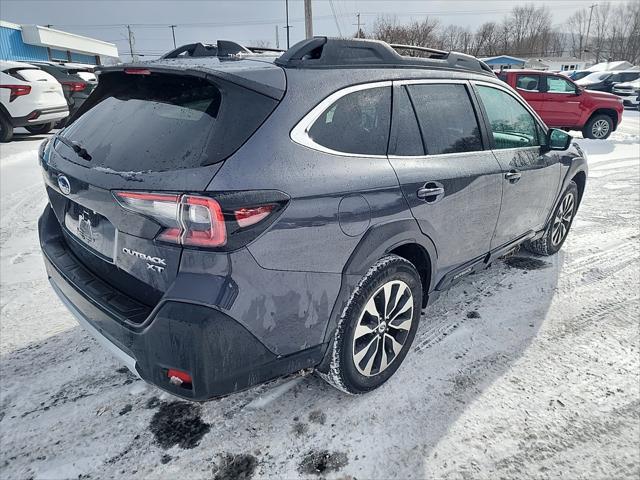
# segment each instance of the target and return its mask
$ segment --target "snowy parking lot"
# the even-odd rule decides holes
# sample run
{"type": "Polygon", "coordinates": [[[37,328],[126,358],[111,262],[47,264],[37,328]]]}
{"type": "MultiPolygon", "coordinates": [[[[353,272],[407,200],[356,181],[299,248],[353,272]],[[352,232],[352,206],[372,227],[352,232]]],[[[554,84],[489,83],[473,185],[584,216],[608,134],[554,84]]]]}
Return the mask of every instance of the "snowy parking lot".
{"type": "Polygon", "coordinates": [[[167,395],[131,375],[82,330],[52,292],[46,277],[37,238],[36,222],[46,201],[36,153],[42,137],[17,134],[14,142],[0,145],[1,216],[0,335],[0,478],[190,478],[398,478],[493,479],[497,478],[638,479],[640,473],[640,115],[627,109],[621,127],[606,141],[577,140],[590,156],[586,193],[572,230],[560,254],[552,257],[536,257],[520,252],[461,282],[425,311],[411,352],[395,376],[383,387],[363,397],[345,396],[312,375],[287,378],[206,404],[192,404],[167,395]]]}

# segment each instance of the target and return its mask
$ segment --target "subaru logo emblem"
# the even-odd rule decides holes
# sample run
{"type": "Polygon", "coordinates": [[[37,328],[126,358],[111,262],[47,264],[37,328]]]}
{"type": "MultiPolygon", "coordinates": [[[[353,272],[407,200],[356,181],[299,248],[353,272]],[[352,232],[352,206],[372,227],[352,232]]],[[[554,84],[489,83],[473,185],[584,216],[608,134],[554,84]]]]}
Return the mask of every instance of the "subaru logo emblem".
{"type": "Polygon", "coordinates": [[[57,181],[59,187],[61,192],[65,195],[69,195],[71,191],[71,188],[70,183],[68,179],[65,175],[59,175],[57,181]]]}

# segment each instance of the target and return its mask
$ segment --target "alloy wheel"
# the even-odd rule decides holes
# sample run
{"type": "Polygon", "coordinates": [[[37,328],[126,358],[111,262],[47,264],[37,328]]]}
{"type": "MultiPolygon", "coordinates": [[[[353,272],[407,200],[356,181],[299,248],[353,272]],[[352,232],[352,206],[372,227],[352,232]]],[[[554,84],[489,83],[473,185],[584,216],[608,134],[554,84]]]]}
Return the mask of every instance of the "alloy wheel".
{"type": "Polygon", "coordinates": [[[405,282],[398,280],[392,280],[379,287],[368,300],[360,316],[354,333],[353,346],[353,361],[359,373],[368,377],[377,375],[387,369],[400,353],[408,337],[413,319],[413,295],[410,288],[405,282]]]}
{"type": "Polygon", "coordinates": [[[601,119],[593,123],[592,129],[592,133],[595,138],[604,138],[608,134],[610,127],[608,121],[601,119]]]}
{"type": "Polygon", "coordinates": [[[558,245],[563,241],[567,234],[574,214],[575,199],[573,193],[568,193],[563,199],[554,219],[552,230],[551,239],[554,246],[558,245]]]}

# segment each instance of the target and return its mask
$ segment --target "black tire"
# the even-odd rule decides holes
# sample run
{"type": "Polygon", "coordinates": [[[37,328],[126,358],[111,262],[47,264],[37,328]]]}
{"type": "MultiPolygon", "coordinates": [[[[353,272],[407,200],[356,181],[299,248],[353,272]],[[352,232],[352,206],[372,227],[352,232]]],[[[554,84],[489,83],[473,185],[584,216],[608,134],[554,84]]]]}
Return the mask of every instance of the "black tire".
{"type": "Polygon", "coordinates": [[[13,135],[13,127],[9,121],[3,116],[5,115],[0,114],[0,142],[4,143],[8,142],[12,139],[13,135]]]}
{"type": "Polygon", "coordinates": [[[26,130],[33,134],[45,134],[49,132],[53,129],[55,124],[54,122],[49,122],[51,123],[47,123],[38,125],[30,125],[25,127],[26,130]]]}
{"type": "Polygon", "coordinates": [[[603,114],[595,115],[590,118],[584,126],[582,130],[582,134],[584,138],[604,140],[608,138],[614,129],[614,121],[610,116],[603,114]]]}
{"type": "Polygon", "coordinates": [[[376,262],[359,282],[340,318],[329,353],[331,356],[327,372],[319,372],[326,381],[338,389],[351,394],[362,394],[379,387],[393,375],[404,359],[414,339],[421,313],[422,287],[420,276],[413,264],[401,257],[394,255],[387,255],[376,262]],[[371,299],[374,311],[384,310],[384,314],[377,317],[369,313],[372,308],[366,308],[371,299]],[[356,328],[360,331],[372,330],[356,337],[356,328]],[[385,305],[389,297],[388,305],[395,305],[389,309],[385,305]],[[354,348],[359,350],[354,354],[354,348]]]}
{"type": "Polygon", "coordinates": [[[524,243],[524,248],[533,253],[544,256],[553,255],[559,251],[567,237],[574,218],[577,211],[579,198],[577,186],[575,182],[571,181],[562,196],[547,226],[543,235],[540,239],[524,243]],[[567,221],[563,220],[568,217],[565,211],[569,196],[571,196],[572,204],[570,215],[567,221]],[[563,218],[559,221],[564,228],[564,232],[562,232],[562,228],[558,222],[558,218],[563,218]],[[555,236],[560,233],[560,237],[555,236]]]}

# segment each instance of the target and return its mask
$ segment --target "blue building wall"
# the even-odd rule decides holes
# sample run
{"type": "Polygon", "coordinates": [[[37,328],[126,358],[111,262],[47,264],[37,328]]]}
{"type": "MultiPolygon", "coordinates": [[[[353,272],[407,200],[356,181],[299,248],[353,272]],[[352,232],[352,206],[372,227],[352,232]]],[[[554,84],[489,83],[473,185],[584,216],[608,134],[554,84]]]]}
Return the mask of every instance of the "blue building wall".
{"type": "MultiPolygon", "coordinates": [[[[22,31],[0,26],[0,59],[4,60],[23,61],[40,61],[59,60],[68,61],[67,51],[51,49],[51,58],[46,47],[25,44],[22,39],[22,31]]],[[[96,60],[95,56],[85,54],[71,51],[71,61],[74,62],[96,65],[96,60]]]]}
{"type": "Polygon", "coordinates": [[[0,59],[20,61],[21,60],[49,60],[49,56],[46,48],[44,47],[25,44],[22,39],[21,31],[0,26],[0,59]]]}

